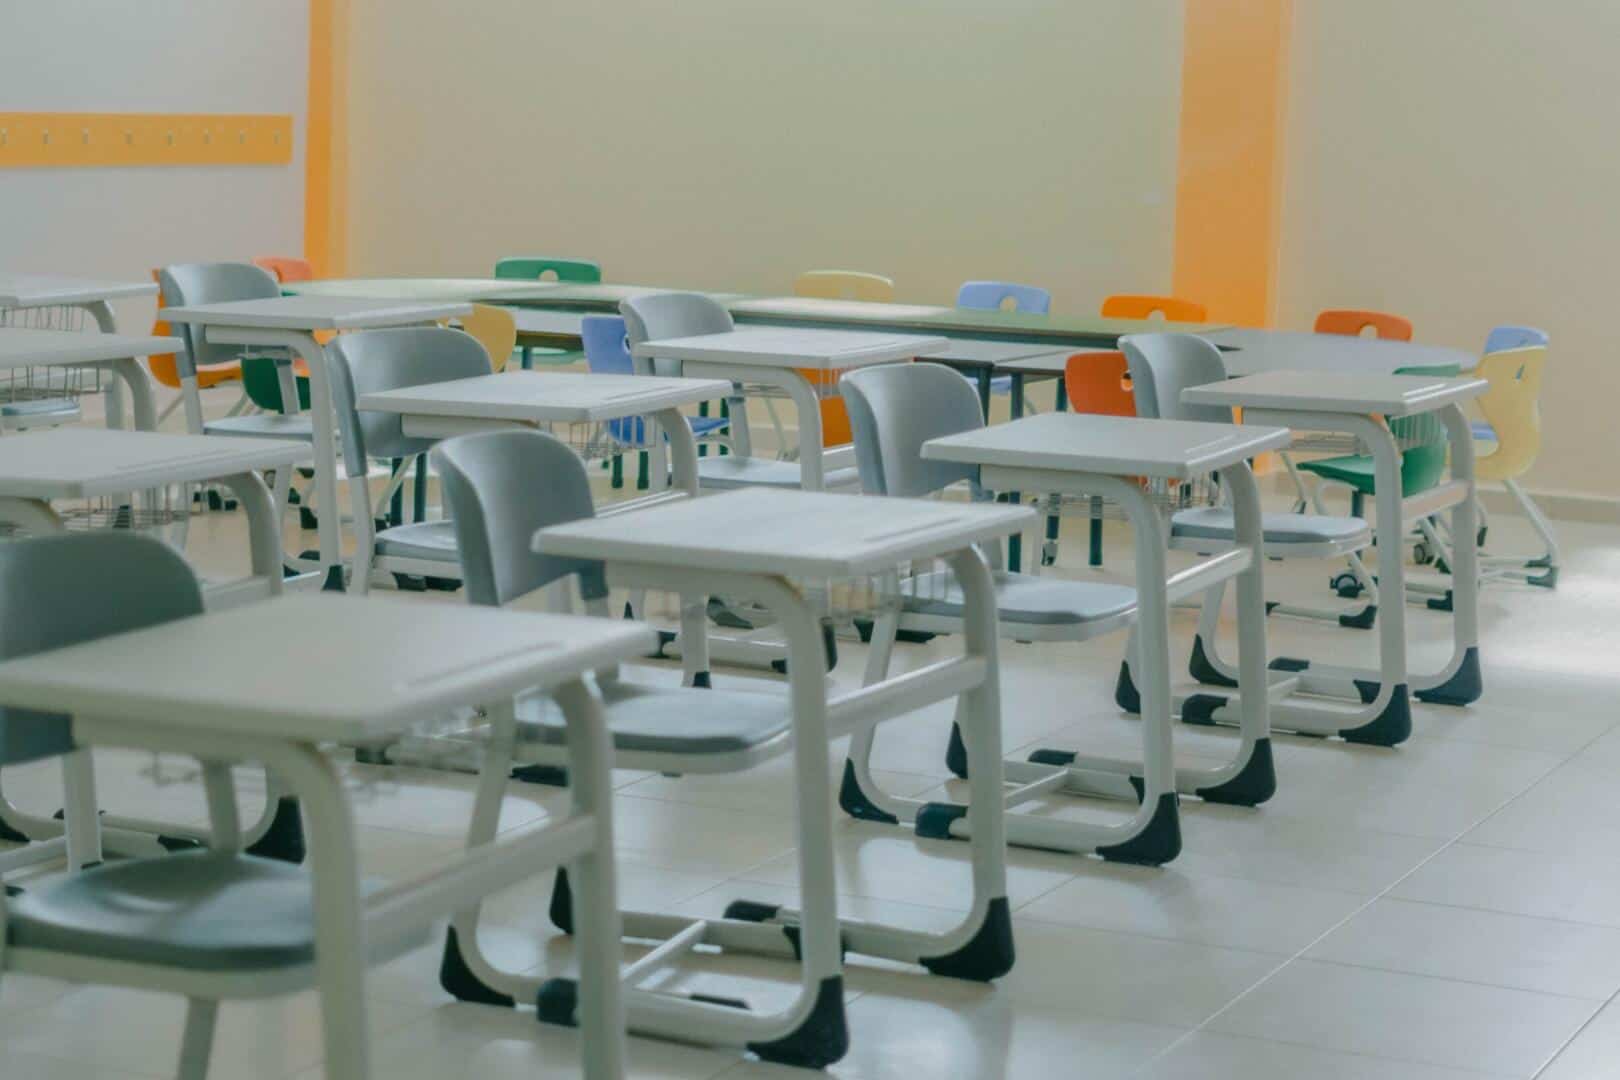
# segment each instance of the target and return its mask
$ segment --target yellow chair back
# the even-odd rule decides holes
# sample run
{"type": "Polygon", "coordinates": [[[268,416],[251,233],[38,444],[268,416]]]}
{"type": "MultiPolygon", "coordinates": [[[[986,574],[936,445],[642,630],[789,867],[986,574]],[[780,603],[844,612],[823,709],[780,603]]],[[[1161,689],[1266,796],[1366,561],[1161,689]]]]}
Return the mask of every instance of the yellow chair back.
{"type": "Polygon", "coordinates": [[[488,353],[495,373],[504,370],[516,345],[517,331],[514,318],[511,313],[501,308],[488,305],[474,304],[472,313],[460,320],[462,329],[481,343],[488,353]]]}
{"type": "Polygon", "coordinates": [[[1489,388],[1477,401],[1480,411],[1496,433],[1497,449],[1476,459],[1476,476],[1482,480],[1499,481],[1518,478],[1528,472],[1539,454],[1541,439],[1539,401],[1547,350],[1544,345],[1486,353],[1473,374],[1487,380],[1489,388]]]}
{"type": "Polygon", "coordinates": [[[895,298],[895,285],[893,279],[880,275],[854,271],[832,270],[817,270],[802,273],[794,283],[794,295],[802,297],[880,302],[892,302],[895,298]]]}

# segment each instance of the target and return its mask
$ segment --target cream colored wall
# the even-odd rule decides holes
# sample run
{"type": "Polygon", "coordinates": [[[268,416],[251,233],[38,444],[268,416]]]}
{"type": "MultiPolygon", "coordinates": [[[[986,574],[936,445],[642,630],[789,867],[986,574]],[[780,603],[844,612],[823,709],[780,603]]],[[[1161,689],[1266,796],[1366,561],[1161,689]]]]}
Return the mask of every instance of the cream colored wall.
{"type": "Polygon", "coordinates": [[[944,302],[964,278],[1006,278],[1048,285],[1061,309],[1092,312],[1105,292],[1162,290],[1169,285],[1181,47],[1180,0],[822,0],[807,4],[744,0],[494,0],[353,0],[350,131],[351,273],[487,274],[500,254],[576,254],[599,259],[614,280],[779,293],[805,268],[847,267],[889,274],[905,300],[944,302]]]}
{"type": "Polygon", "coordinates": [[[1321,307],[1372,307],[1407,314],[1421,340],[1479,349],[1491,325],[1520,322],[1546,328],[1554,340],[1543,400],[1545,451],[1529,483],[1538,490],[1620,496],[1620,357],[1614,328],[1620,284],[1614,270],[1620,246],[1620,143],[1614,136],[1620,77],[1613,46],[1620,37],[1620,5],[1611,0],[1296,0],[1280,272],[1279,325],[1304,328],[1321,307]]]}

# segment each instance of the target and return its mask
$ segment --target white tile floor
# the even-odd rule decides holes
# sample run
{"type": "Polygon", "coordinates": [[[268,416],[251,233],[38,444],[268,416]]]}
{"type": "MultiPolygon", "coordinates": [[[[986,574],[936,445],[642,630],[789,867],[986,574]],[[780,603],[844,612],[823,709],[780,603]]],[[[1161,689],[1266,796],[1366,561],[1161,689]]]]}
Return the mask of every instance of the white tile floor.
{"type": "MultiPolygon", "coordinates": [[[[1184,803],[1185,854],[1158,871],[1038,852],[1013,851],[1009,884],[1020,962],[997,987],[964,984],[853,957],[848,972],[851,1054],[830,1072],[849,1079],[1099,1076],[1455,1080],[1477,1077],[1620,1078],[1620,802],[1611,779],[1619,765],[1620,528],[1563,525],[1569,561],[1557,593],[1497,586],[1483,600],[1486,699],[1465,711],[1417,705],[1415,739],[1395,751],[1288,737],[1278,738],[1279,796],[1259,811],[1184,803]]],[[[616,804],[624,902],[708,913],[733,898],[786,899],[796,879],[784,762],[737,777],[677,780],[622,772],[616,804]]],[[[453,1003],[437,986],[438,942],[372,974],[377,1076],[398,1080],[464,1075],[482,1080],[577,1076],[576,1034],[539,1026],[530,1014],[453,1003]]],[[[0,1077],[91,1080],[165,1075],[177,1050],[182,1005],[174,998],[8,977],[0,981],[0,1077]]],[[[1003,652],[1007,744],[1133,748],[1136,727],[1110,704],[1120,639],[1085,647],[1008,645],[1003,652]]],[[[840,891],[850,909],[928,925],[948,920],[965,895],[965,846],[922,840],[885,826],[843,821],[838,842],[840,891]]],[[[455,849],[472,800],[468,778],[440,772],[353,768],[366,871],[386,878],[414,871],[455,849]]],[[[321,1077],[318,1005],[306,996],[223,1010],[215,1077],[321,1077]]],[[[486,916],[492,951],[527,969],[565,967],[569,949],[545,919],[549,878],[497,897],[486,916]]],[[[950,788],[942,759],[948,711],[936,708],[884,731],[876,757],[887,787],[910,794],[950,788]]],[[[193,782],[153,783],[146,759],[107,754],[99,762],[105,806],[201,820],[202,800],[193,782]]],[[[634,1076],[750,1080],[796,1075],[732,1052],[633,1040],[634,1076]]],[[[773,963],[706,957],[680,980],[768,1001],[791,988],[773,963]]],[[[1273,650],[1371,656],[1372,636],[1278,618],[1270,624],[1273,650]]],[[[218,514],[193,526],[191,553],[205,567],[239,566],[239,523],[218,514]]],[[[524,828],[558,805],[554,789],[513,786],[503,825],[524,828]]],[[[1327,567],[1269,564],[1273,592],[1321,596],[1327,567]]],[[[1439,661],[1447,646],[1444,616],[1413,611],[1412,636],[1421,661],[1439,661]]],[[[34,808],[57,805],[49,772],[8,770],[7,790],[34,808]]],[[[1188,758],[1225,751],[1226,733],[1180,729],[1177,747],[1188,758]]],[[[1110,531],[1108,576],[1129,578],[1126,536],[1110,531]]],[[[861,671],[861,647],[846,642],[836,679],[847,684],[861,671]]],[[[1062,573],[1084,576],[1077,526],[1070,526],[1062,573]]],[[[1117,806],[1071,803],[1038,812],[1110,815],[1117,806]]],[[[1177,655],[1190,643],[1192,613],[1176,613],[1177,655]]],[[[915,666],[940,650],[903,647],[898,663],[915,666]]],[[[1495,540],[1523,540],[1515,521],[1494,522],[1495,540]]]]}

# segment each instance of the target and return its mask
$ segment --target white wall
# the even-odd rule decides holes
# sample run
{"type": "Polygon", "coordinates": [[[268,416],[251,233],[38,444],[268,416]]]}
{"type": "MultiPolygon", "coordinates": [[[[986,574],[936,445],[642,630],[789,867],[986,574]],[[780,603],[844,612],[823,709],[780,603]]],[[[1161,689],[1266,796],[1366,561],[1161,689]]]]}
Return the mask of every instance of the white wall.
{"type": "Polygon", "coordinates": [[[1304,328],[1322,307],[1371,307],[1412,317],[1418,339],[1478,349],[1495,323],[1526,323],[1547,329],[1554,340],[1543,398],[1544,451],[1530,482],[1536,489],[1620,497],[1619,355],[1613,327],[1620,285],[1614,270],[1620,239],[1620,145],[1614,137],[1620,78],[1614,47],[1620,36],[1620,4],[1610,0],[1452,0],[1296,0],[1280,277],[1280,325],[1304,328]]]}
{"type": "MultiPolygon", "coordinates": [[[[0,106],[12,111],[249,112],[294,115],[295,153],[290,165],[270,166],[44,169],[0,169],[0,269],[147,279],[151,268],[169,262],[301,253],[303,233],[303,157],[308,47],[307,0],[162,0],[153,4],[123,0],[29,0],[7,4],[0,36],[0,106]]],[[[134,331],[150,327],[152,303],[122,307],[119,328],[134,331]]]]}
{"type": "Polygon", "coordinates": [[[792,4],[755,0],[499,0],[354,0],[351,56],[350,252],[354,274],[488,275],[497,256],[526,252],[594,256],[617,281],[781,293],[806,268],[867,269],[896,277],[902,300],[949,301],[964,278],[1006,278],[1048,285],[1062,309],[1091,312],[1107,292],[1161,290],[1169,286],[1181,48],[1181,0],[828,0],[792,4]]]}

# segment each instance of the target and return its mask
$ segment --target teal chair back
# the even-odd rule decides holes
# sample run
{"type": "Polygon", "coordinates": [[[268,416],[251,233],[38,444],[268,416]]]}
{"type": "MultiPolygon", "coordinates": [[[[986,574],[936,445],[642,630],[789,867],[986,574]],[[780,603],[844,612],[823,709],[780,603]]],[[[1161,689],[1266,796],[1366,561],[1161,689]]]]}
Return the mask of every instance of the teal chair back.
{"type": "Polygon", "coordinates": [[[514,256],[500,258],[495,265],[494,276],[500,279],[527,280],[541,280],[552,274],[558,281],[576,283],[598,283],[602,281],[601,265],[591,260],[537,256],[514,256]]]}
{"type": "MultiPolygon", "coordinates": [[[[1402,451],[1401,468],[1402,492],[1405,497],[1427,490],[1439,482],[1445,471],[1448,453],[1447,433],[1437,414],[1426,413],[1411,417],[1391,418],[1389,427],[1402,451]]],[[[1457,377],[1461,371],[1457,364],[1404,367],[1394,374],[1457,377]]]]}

